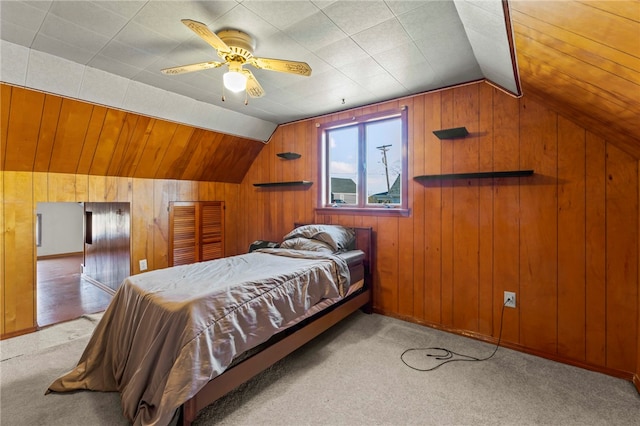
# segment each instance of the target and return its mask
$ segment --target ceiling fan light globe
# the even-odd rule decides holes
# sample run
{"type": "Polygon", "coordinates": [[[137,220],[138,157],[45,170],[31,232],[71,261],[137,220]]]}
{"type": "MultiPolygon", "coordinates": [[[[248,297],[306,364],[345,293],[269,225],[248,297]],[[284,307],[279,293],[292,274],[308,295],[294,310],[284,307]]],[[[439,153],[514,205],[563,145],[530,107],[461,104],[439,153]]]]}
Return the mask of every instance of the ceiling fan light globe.
{"type": "Polygon", "coordinates": [[[243,73],[232,71],[228,71],[230,72],[225,73],[223,77],[224,87],[233,92],[240,92],[246,89],[247,78],[243,73]]]}

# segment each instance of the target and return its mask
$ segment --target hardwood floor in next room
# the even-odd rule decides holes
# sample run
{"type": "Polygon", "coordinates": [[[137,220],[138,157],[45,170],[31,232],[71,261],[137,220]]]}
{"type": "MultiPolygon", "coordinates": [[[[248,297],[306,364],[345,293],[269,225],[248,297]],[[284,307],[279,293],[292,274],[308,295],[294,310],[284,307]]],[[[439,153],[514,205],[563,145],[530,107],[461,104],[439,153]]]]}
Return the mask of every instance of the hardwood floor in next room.
{"type": "Polygon", "coordinates": [[[81,265],[84,257],[80,253],[67,256],[41,259],[37,261],[37,323],[39,327],[43,327],[77,318],[83,315],[104,311],[112,299],[110,294],[81,277],[81,265]]]}

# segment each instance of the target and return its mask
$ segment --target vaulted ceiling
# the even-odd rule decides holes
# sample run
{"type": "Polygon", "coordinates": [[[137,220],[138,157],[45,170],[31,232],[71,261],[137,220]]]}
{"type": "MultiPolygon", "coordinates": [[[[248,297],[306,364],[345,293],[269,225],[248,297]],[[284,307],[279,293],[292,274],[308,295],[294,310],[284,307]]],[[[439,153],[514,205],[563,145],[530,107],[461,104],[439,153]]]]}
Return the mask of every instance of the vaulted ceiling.
{"type": "Polygon", "coordinates": [[[636,157],[640,157],[640,1],[509,1],[516,45],[518,64],[524,96],[535,97],[546,105],[605,138],[636,157]]]}
{"type": "Polygon", "coordinates": [[[0,2],[1,36],[3,42],[2,81],[115,107],[259,140],[266,141],[278,124],[459,84],[486,79],[512,93],[519,94],[504,5],[500,0],[456,1],[345,0],[335,1],[301,0],[286,1],[250,0],[196,1],[14,1],[0,2]],[[242,30],[254,39],[254,56],[305,62],[312,68],[310,77],[247,66],[267,93],[263,97],[253,98],[223,90],[222,78],[227,66],[174,75],[161,74],[161,69],[202,62],[221,61],[210,41],[182,23],[182,18],[197,21],[214,33],[227,29],[242,30]]]}

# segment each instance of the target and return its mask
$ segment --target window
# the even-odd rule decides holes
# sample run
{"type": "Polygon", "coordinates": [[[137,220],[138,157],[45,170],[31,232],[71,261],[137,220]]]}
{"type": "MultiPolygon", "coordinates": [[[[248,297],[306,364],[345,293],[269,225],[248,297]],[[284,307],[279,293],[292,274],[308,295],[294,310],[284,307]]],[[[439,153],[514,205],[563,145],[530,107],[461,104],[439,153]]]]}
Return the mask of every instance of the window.
{"type": "Polygon", "coordinates": [[[322,186],[320,206],[328,208],[359,209],[407,209],[407,113],[405,108],[326,124],[320,127],[320,134],[322,150],[322,186]]]}

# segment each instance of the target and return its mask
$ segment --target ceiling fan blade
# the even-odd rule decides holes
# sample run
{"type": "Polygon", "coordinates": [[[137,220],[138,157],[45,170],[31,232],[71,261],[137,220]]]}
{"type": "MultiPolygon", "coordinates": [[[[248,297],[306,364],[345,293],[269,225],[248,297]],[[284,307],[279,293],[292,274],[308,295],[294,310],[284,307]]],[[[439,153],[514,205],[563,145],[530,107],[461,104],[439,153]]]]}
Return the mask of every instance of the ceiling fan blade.
{"type": "Polygon", "coordinates": [[[310,76],[312,71],[310,67],[307,63],[294,61],[265,58],[254,58],[256,57],[250,59],[250,63],[258,69],[264,69],[273,71],[290,73],[305,76],[310,76]]]}
{"type": "Polygon", "coordinates": [[[168,75],[173,75],[186,73],[203,70],[220,67],[224,63],[213,61],[206,62],[198,63],[193,64],[185,65],[169,68],[162,69],[161,72],[168,75]]]}
{"type": "Polygon", "coordinates": [[[256,98],[262,97],[265,93],[263,89],[253,74],[248,69],[243,69],[242,72],[247,78],[246,87],[246,91],[249,96],[256,98]]]}
{"type": "Polygon", "coordinates": [[[189,28],[209,44],[217,50],[221,52],[230,52],[231,50],[227,44],[223,41],[204,24],[200,22],[188,19],[182,19],[181,22],[189,28]]]}

